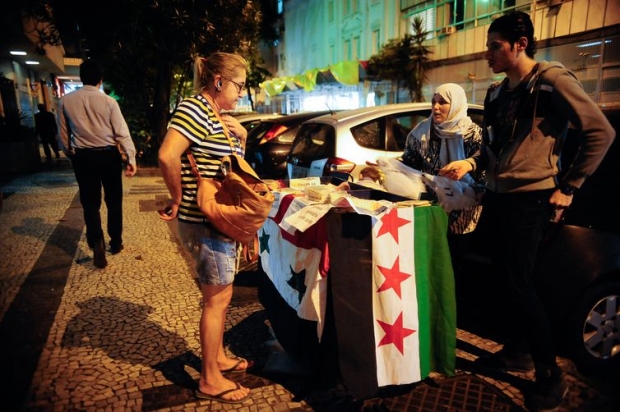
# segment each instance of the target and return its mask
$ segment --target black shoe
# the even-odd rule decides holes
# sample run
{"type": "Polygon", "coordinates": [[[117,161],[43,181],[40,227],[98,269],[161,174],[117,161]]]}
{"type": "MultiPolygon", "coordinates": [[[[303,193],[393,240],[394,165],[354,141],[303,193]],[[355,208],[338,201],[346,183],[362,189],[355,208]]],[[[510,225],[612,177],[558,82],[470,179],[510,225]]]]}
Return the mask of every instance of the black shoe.
{"type": "Polygon", "coordinates": [[[490,369],[508,371],[529,372],[534,370],[534,363],[530,354],[521,352],[516,352],[508,350],[504,347],[499,351],[487,357],[480,357],[474,361],[474,365],[486,369],[490,369]]]}
{"type": "Polygon", "coordinates": [[[103,240],[96,242],[93,249],[94,255],[94,265],[98,268],[105,268],[107,265],[106,254],[103,240]]]}
{"type": "Polygon", "coordinates": [[[123,244],[119,244],[121,245],[111,245],[110,248],[110,253],[114,255],[120,253],[124,248],[123,244]]]}
{"type": "Polygon", "coordinates": [[[568,385],[563,375],[558,376],[560,377],[553,378],[537,379],[530,393],[525,393],[525,406],[532,412],[549,412],[556,411],[561,405],[569,389],[568,385]]]}

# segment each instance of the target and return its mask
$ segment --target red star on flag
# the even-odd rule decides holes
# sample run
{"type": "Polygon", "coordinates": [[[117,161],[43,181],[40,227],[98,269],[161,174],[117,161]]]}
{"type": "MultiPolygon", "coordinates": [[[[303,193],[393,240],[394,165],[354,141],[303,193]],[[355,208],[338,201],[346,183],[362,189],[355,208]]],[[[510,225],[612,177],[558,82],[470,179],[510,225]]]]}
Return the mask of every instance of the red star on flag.
{"type": "Polygon", "coordinates": [[[403,327],[402,311],[395,322],[391,325],[387,323],[377,319],[377,321],[384,331],[385,335],[381,340],[378,345],[378,347],[390,344],[394,344],[403,356],[404,354],[404,338],[411,335],[417,331],[411,329],[407,329],[403,327]]]}
{"type": "Polygon", "coordinates": [[[399,266],[399,257],[397,257],[392,268],[377,266],[377,269],[382,273],[385,278],[385,280],[382,285],[378,288],[377,292],[379,292],[390,289],[394,289],[395,292],[400,299],[401,297],[401,283],[410,277],[411,275],[400,271],[399,266]]]}
{"type": "Polygon", "coordinates": [[[383,233],[390,233],[398,244],[399,239],[398,234],[398,229],[412,221],[398,217],[398,208],[392,208],[389,212],[383,215],[381,219],[382,225],[379,230],[376,237],[380,237],[383,233]]]}

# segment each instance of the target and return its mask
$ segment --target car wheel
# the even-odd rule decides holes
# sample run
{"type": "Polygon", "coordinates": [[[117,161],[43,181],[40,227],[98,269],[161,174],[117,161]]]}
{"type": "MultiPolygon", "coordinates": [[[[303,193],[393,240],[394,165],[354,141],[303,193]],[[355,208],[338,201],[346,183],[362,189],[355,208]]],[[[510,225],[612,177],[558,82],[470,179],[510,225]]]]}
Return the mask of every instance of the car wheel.
{"type": "Polygon", "coordinates": [[[578,367],[585,372],[604,372],[620,369],[620,282],[606,282],[594,286],[586,291],[575,307],[575,311],[569,325],[568,346],[571,357],[578,367]]]}

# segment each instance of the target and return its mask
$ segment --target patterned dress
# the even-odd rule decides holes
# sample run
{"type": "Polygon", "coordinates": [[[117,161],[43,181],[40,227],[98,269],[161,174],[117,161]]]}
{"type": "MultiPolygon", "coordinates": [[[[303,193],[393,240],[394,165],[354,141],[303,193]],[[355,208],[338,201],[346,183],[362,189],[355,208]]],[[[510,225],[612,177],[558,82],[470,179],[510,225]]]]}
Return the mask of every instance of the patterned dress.
{"type": "MultiPolygon", "coordinates": [[[[420,140],[414,138],[408,137],[405,149],[402,158],[403,163],[408,166],[428,174],[437,175],[442,166],[440,162],[439,151],[440,153],[441,139],[435,135],[434,128],[430,127],[431,133],[426,150],[422,149],[420,140]]],[[[468,233],[474,230],[478,222],[482,208],[482,206],[475,207],[462,210],[455,210],[449,213],[449,233],[454,234],[463,234],[468,233]]],[[[466,157],[470,157],[479,150],[482,142],[482,130],[477,124],[472,122],[465,134],[463,136],[464,152],[466,157]]],[[[485,183],[484,170],[479,173],[474,173],[472,177],[476,183],[481,185],[476,189],[482,191],[485,183]]],[[[427,189],[432,192],[430,188],[427,189]]]]}

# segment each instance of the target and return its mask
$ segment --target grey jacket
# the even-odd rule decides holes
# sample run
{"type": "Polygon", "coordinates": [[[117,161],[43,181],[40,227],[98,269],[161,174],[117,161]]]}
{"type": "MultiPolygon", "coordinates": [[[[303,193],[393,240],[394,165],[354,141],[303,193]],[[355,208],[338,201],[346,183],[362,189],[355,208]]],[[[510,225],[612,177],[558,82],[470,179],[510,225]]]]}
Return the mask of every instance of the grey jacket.
{"type": "Polygon", "coordinates": [[[488,181],[487,188],[497,193],[522,192],[554,188],[561,184],[568,184],[579,188],[584,182],[598,167],[615,137],[615,131],[599,108],[585,92],[582,86],[573,73],[558,62],[547,62],[543,61],[527,85],[528,95],[515,120],[511,136],[496,155],[489,146],[493,135],[493,126],[490,122],[495,118],[493,111],[497,105],[493,103],[498,97],[502,88],[507,86],[507,78],[490,86],[485,99],[485,122],[483,133],[483,144],[479,153],[473,157],[477,169],[481,167],[485,168],[488,181]],[[579,136],[581,142],[579,150],[573,162],[567,169],[562,182],[556,181],[560,168],[559,159],[567,134],[570,123],[580,131],[579,136]]]}

